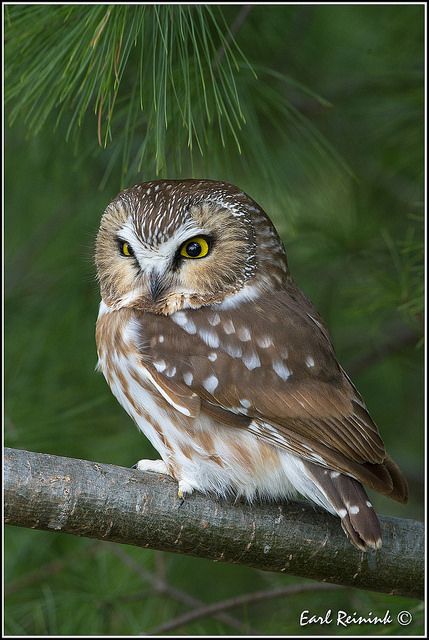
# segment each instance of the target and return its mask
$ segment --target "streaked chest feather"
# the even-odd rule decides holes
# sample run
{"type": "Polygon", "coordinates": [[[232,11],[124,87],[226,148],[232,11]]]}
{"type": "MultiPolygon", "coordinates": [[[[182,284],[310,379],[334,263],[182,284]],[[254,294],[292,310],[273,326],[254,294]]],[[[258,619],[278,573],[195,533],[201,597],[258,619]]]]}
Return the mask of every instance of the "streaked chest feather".
{"type": "Polygon", "coordinates": [[[202,411],[197,418],[190,418],[173,408],[152,384],[140,350],[145,341],[144,326],[140,317],[138,324],[131,310],[110,311],[101,305],[96,332],[97,347],[99,359],[98,367],[104,375],[115,397],[160,454],[173,477],[187,481],[196,489],[203,491],[212,491],[222,495],[237,493],[252,499],[257,494],[267,497],[292,495],[296,492],[285,471],[285,466],[296,475],[300,475],[299,460],[289,454],[260,441],[250,432],[223,425],[202,411]]]}

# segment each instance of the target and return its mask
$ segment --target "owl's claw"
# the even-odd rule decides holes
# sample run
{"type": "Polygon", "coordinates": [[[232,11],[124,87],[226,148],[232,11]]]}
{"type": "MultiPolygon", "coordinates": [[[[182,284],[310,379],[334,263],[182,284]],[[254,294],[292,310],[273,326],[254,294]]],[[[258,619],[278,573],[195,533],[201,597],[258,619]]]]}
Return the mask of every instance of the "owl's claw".
{"type": "Polygon", "coordinates": [[[188,483],[184,481],[179,481],[178,491],[177,493],[178,497],[180,500],[179,508],[183,505],[185,501],[185,497],[192,494],[194,490],[194,488],[188,483]]]}

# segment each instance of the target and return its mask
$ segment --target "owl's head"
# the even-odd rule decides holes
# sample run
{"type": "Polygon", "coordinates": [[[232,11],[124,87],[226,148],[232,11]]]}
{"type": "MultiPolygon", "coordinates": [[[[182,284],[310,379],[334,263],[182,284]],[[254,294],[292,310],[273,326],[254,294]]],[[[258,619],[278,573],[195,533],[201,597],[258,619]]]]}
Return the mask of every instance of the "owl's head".
{"type": "Polygon", "coordinates": [[[96,263],[102,298],[106,304],[114,308],[129,307],[167,315],[183,308],[195,308],[224,301],[240,291],[266,285],[271,279],[280,284],[287,274],[287,264],[283,247],[272,224],[266,215],[252,199],[233,185],[209,180],[158,180],[137,185],[120,193],[107,207],[102,217],[96,243],[96,263]]]}

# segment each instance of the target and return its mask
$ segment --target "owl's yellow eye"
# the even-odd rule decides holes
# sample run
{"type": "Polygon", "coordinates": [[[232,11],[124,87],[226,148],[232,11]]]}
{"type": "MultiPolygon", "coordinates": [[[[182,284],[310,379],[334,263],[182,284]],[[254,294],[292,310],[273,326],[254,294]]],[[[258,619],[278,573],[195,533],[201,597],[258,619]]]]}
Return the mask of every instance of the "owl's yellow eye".
{"type": "Polygon", "coordinates": [[[210,248],[208,243],[206,239],[202,237],[194,237],[187,241],[183,244],[180,250],[180,255],[187,258],[201,258],[206,256],[209,252],[210,248]]]}
{"type": "Polygon", "coordinates": [[[134,253],[129,243],[122,241],[120,241],[120,251],[122,255],[127,257],[131,257],[135,254],[134,253]]]}

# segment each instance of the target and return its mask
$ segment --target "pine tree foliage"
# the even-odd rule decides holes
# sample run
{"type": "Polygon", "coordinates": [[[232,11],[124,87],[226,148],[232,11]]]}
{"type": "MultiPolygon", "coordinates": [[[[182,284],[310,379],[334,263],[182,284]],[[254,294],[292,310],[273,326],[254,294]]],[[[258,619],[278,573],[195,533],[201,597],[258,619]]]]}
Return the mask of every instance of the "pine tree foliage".
{"type": "MultiPolygon", "coordinates": [[[[232,181],[253,196],[272,217],[285,243],[293,276],[328,323],[339,360],[351,375],[382,432],[387,446],[410,480],[410,503],[400,507],[375,494],[371,499],[381,514],[422,518],[423,387],[421,338],[424,297],[423,135],[424,13],[422,5],[297,4],[287,5],[9,4],[5,6],[6,183],[5,187],[6,443],[12,447],[130,466],[139,458],[157,456],[95,373],[94,326],[99,299],[93,264],[93,244],[102,210],[122,187],[161,176],[172,178],[203,177],[232,181]],[[362,355],[368,364],[357,373],[348,368],[362,355]]],[[[136,635],[150,631],[189,609],[189,596],[208,604],[253,590],[278,588],[297,579],[183,557],[118,547],[55,534],[11,528],[6,532],[6,632],[11,635],[136,635]]],[[[390,612],[411,611],[414,622],[407,627],[351,627],[344,633],[392,635],[423,633],[422,610],[414,601],[349,589],[336,593],[316,593],[232,610],[241,633],[300,636],[299,615],[303,609],[390,612]]],[[[187,635],[228,635],[238,630],[219,620],[206,618],[176,630],[187,635]]],[[[331,632],[333,628],[314,627],[307,632],[331,632]]]]}
{"type": "MultiPolygon", "coordinates": [[[[266,184],[271,184],[266,197],[278,224],[284,224],[284,217],[275,211],[288,208],[288,233],[292,238],[313,223],[308,202],[304,214],[298,201],[303,199],[295,187],[299,179],[335,185],[331,190],[324,188],[326,202],[316,203],[316,210],[335,206],[340,190],[350,190],[351,167],[312,123],[300,105],[322,112],[331,109],[332,104],[272,63],[265,50],[282,50],[285,45],[276,39],[281,31],[272,16],[284,15],[267,11],[262,21],[253,19],[251,6],[179,5],[13,5],[6,6],[6,103],[9,124],[23,123],[29,133],[38,134],[45,126],[65,127],[65,138],[77,141],[83,129],[90,132],[78,149],[79,156],[94,155],[96,145],[104,163],[103,188],[113,176],[120,176],[121,187],[145,177],[185,175],[230,176],[231,181],[248,183],[267,194],[266,184]],[[297,167],[302,176],[295,178],[297,167]]],[[[369,305],[379,310],[394,303],[411,319],[422,312],[422,244],[411,240],[400,246],[382,241],[377,247],[391,263],[403,273],[399,280],[368,274],[374,295],[369,305]]],[[[421,99],[420,74],[411,68],[398,71],[402,79],[381,76],[383,92],[400,85],[404,96],[396,95],[387,119],[380,125],[378,135],[391,138],[391,157],[401,157],[403,174],[407,151],[414,153],[419,144],[415,120],[421,99]]],[[[407,211],[403,217],[411,221],[404,233],[407,239],[420,234],[414,211],[407,211]]],[[[333,232],[329,213],[317,221],[316,226],[328,235],[333,232]]],[[[365,84],[378,90],[379,79],[369,76],[365,84]]],[[[364,279],[357,283],[352,295],[357,295],[364,279]]],[[[371,161],[376,172],[376,154],[371,161]]],[[[363,251],[369,250],[366,236],[363,251]]],[[[392,32],[400,26],[393,21],[392,32]]]]}
{"type": "MultiPolygon", "coordinates": [[[[121,156],[123,181],[144,169],[163,175],[192,163],[196,152],[201,157],[258,149],[252,156],[257,168],[266,171],[270,164],[262,161],[269,148],[258,121],[265,114],[279,120],[278,129],[282,130],[285,122],[300,126],[327,153],[329,146],[322,136],[316,134],[287,100],[279,88],[289,78],[262,68],[258,70],[260,77],[274,81],[274,88],[267,84],[261,105],[261,81],[255,82],[257,75],[238,45],[226,22],[221,7],[209,5],[63,5],[49,7],[33,5],[7,7],[6,72],[7,101],[10,106],[9,120],[12,125],[20,117],[32,133],[37,134],[53,113],[58,124],[62,118],[67,121],[67,137],[76,136],[88,112],[96,119],[98,144],[102,147],[113,145],[112,159],[121,156]]],[[[311,95],[323,104],[328,104],[295,82],[294,87],[311,95]]]]}
{"type": "MultiPolygon", "coordinates": [[[[340,191],[349,192],[356,168],[334,148],[305,114],[306,109],[324,113],[333,105],[272,60],[276,52],[287,51],[287,42],[279,39],[284,12],[271,10],[256,18],[253,6],[168,5],[10,5],[6,7],[6,99],[8,123],[24,125],[30,134],[38,134],[45,126],[64,128],[66,139],[78,140],[82,130],[87,134],[77,153],[82,158],[97,151],[104,164],[103,188],[114,176],[120,176],[120,186],[156,176],[203,175],[228,177],[264,193],[278,224],[286,224],[280,209],[288,208],[288,233],[291,238],[315,223],[308,211],[315,203],[317,212],[336,206],[340,191]],[[311,183],[328,183],[334,187],[322,187],[326,202],[306,203],[295,186],[304,177],[311,183]]],[[[416,118],[421,117],[421,73],[415,66],[415,53],[406,41],[403,58],[408,56],[410,67],[397,70],[394,76],[385,72],[362,79],[357,104],[367,90],[389,94],[400,89],[389,104],[374,98],[363,107],[373,111],[378,137],[390,138],[389,161],[399,159],[396,169],[407,179],[407,163],[421,146],[416,118]]],[[[379,242],[376,249],[390,262],[389,273],[401,269],[401,278],[377,277],[372,272],[356,283],[352,295],[357,296],[368,275],[374,294],[368,305],[381,310],[393,304],[411,319],[422,313],[423,245],[411,240],[421,233],[414,202],[402,218],[410,223],[404,228],[405,244],[379,242]]],[[[333,230],[329,213],[318,219],[315,226],[328,236],[333,230]]],[[[402,22],[392,14],[390,32],[395,34],[402,22]]],[[[373,173],[379,172],[377,151],[370,160],[373,173]]],[[[383,159],[384,164],[380,177],[391,190],[383,159]]],[[[362,251],[368,250],[369,235],[365,236],[362,251]]]]}

